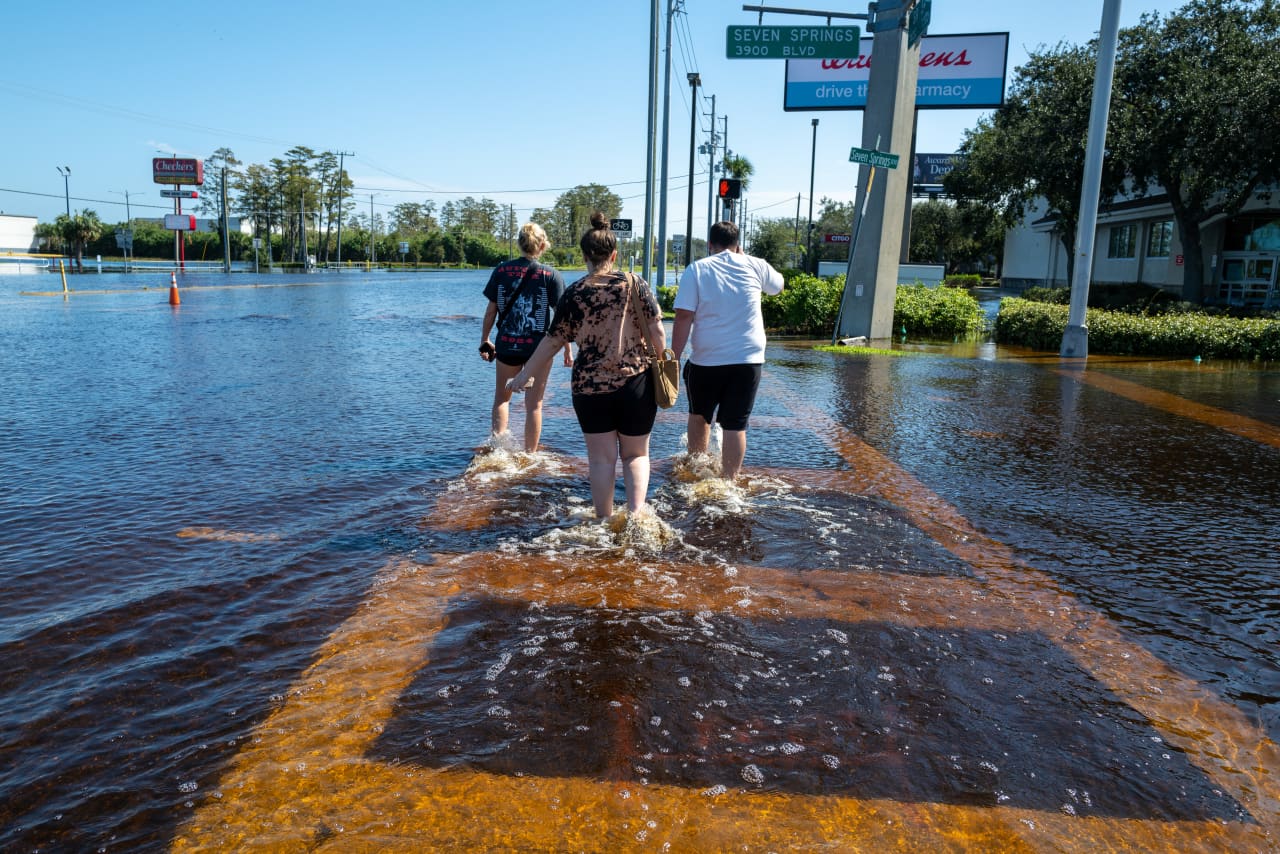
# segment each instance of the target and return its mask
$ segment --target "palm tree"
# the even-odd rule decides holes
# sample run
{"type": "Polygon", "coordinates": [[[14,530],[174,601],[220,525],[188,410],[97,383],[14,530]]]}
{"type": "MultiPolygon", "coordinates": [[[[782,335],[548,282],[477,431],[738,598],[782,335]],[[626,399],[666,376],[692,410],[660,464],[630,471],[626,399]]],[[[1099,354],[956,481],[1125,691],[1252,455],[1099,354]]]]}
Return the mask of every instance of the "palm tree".
{"type": "Polygon", "coordinates": [[[83,254],[85,247],[88,243],[98,239],[102,234],[104,227],[97,214],[91,210],[83,210],[68,218],[65,214],[58,217],[56,221],[56,226],[63,239],[74,247],[77,269],[83,273],[83,254]]]}
{"type": "MultiPolygon", "coordinates": [[[[723,161],[723,167],[726,174],[731,178],[738,179],[741,183],[741,189],[745,191],[749,187],[750,177],[754,171],[754,167],[743,155],[727,155],[723,161]]],[[[732,213],[735,218],[740,212],[740,200],[732,200],[732,213]]],[[[742,223],[738,222],[739,227],[742,228],[742,223]]]]}

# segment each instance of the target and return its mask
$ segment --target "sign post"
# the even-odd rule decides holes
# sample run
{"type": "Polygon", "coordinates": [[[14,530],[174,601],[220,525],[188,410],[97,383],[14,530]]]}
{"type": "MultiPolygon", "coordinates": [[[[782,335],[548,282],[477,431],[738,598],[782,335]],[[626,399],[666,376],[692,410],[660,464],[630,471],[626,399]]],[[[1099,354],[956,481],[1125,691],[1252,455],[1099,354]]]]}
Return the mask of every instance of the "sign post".
{"type": "Polygon", "coordinates": [[[181,217],[182,211],[181,198],[196,198],[195,191],[182,191],[181,184],[203,185],[204,180],[203,161],[193,158],[180,158],[176,156],[169,158],[161,157],[153,158],[153,183],[177,186],[173,189],[167,188],[161,190],[162,197],[174,197],[174,226],[167,225],[171,218],[166,215],[166,227],[175,231],[175,262],[179,269],[185,270],[185,230],[194,230],[194,217],[190,217],[190,228],[179,229],[176,224],[188,222],[181,217]]]}

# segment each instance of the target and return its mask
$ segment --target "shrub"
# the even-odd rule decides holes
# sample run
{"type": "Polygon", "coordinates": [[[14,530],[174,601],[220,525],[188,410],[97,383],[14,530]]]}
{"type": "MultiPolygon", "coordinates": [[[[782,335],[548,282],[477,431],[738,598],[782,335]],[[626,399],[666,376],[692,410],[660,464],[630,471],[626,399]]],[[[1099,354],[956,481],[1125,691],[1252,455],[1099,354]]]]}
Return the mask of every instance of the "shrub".
{"type": "Polygon", "coordinates": [[[656,286],[656,298],[661,308],[664,313],[670,313],[674,312],[674,300],[678,291],[678,286],[670,285],[656,286]]]}
{"type": "Polygon", "coordinates": [[[893,324],[895,330],[904,330],[909,334],[930,337],[950,337],[977,334],[983,330],[985,316],[976,299],[967,291],[954,288],[930,288],[922,284],[912,285],[899,285],[896,294],[893,324]]]}
{"type": "Polygon", "coordinates": [[[946,276],[941,283],[943,287],[951,287],[956,288],[971,289],[981,284],[981,276],[977,274],[951,274],[946,276]]]}
{"type": "Polygon", "coordinates": [[[1070,289],[1065,287],[1028,287],[1021,293],[1021,299],[1034,302],[1062,305],[1068,305],[1070,300],[1070,289]]]}
{"type": "Polygon", "coordinates": [[[795,273],[788,278],[783,292],[776,295],[765,295],[762,299],[762,312],[766,328],[777,333],[816,336],[828,336],[834,328],[844,285],[844,275],[823,279],[804,273],[795,273]]]}
{"type": "MultiPolygon", "coordinates": [[[[805,273],[793,273],[788,278],[782,294],[763,296],[761,305],[765,328],[772,333],[826,337],[831,335],[835,327],[845,282],[844,274],[822,279],[805,273]]],[[[982,331],[985,315],[975,298],[965,290],[953,288],[928,288],[923,285],[898,285],[893,324],[896,331],[904,328],[912,335],[940,337],[974,334],[982,331]]],[[[658,298],[665,310],[668,303],[661,293],[658,298]]],[[[677,288],[661,288],[670,291],[672,302],[677,288]]]]}
{"type": "MultiPolygon", "coordinates": [[[[1177,313],[1149,316],[1117,311],[1090,309],[1086,315],[1090,352],[1124,355],[1200,356],[1206,358],[1280,361],[1280,320],[1264,318],[1236,318],[1203,314],[1177,313]]],[[[1039,350],[1059,350],[1070,312],[1066,307],[1007,297],[1002,301],[996,320],[995,334],[997,342],[1024,346],[1039,350]]]]}

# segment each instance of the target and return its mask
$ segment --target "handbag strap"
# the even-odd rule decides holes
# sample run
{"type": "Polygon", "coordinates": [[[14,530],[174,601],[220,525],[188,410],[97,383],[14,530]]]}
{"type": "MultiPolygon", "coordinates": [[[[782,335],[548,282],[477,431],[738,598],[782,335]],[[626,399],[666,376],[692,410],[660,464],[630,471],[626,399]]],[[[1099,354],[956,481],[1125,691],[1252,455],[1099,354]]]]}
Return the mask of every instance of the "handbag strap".
{"type": "MultiPolygon", "coordinates": [[[[645,354],[651,362],[661,354],[656,354],[640,321],[638,312],[633,306],[631,313],[640,337],[645,354]]],[[[638,281],[634,274],[628,272],[624,274],[629,284],[628,293],[628,306],[631,307],[633,295],[638,297],[638,281]]]]}
{"type": "Polygon", "coordinates": [[[538,266],[538,261],[534,258],[526,268],[520,279],[520,284],[512,295],[504,310],[499,315],[495,324],[495,328],[500,331],[502,327],[503,322],[513,308],[519,297],[522,293],[531,271],[538,266]]]}

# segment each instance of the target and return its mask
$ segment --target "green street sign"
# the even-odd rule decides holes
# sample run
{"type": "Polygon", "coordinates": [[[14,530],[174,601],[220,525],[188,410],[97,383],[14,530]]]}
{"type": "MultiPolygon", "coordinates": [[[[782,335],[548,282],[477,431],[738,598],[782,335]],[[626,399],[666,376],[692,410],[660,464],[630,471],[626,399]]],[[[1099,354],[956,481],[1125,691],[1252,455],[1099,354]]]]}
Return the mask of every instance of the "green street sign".
{"type": "Polygon", "coordinates": [[[729,25],[726,36],[727,58],[776,59],[855,59],[860,56],[861,30],[856,26],[747,26],[729,25]]]}
{"type": "Polygon", "coordinates": [[[859,163],[881,168],[896,169],[899,163],[899,155],[853,147],[850,154],[850,162],[859,163]]]}
{"type": "Polygon", "coordinates": [[[913,47],[926,32],[931,18],[931,0],[919,0],[911,11],[908,27],[908,47],[913,47]]]}

